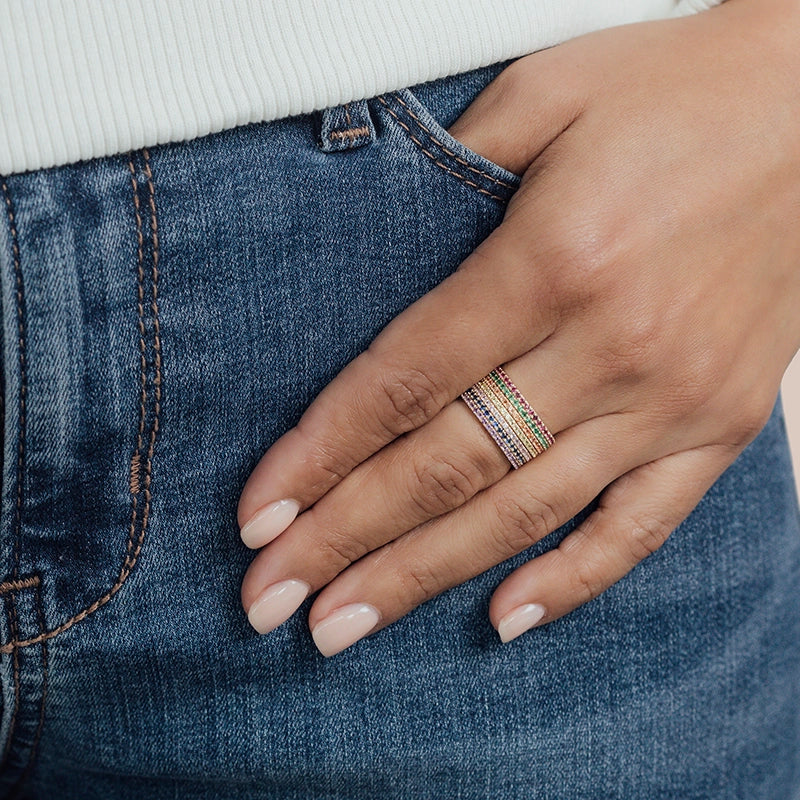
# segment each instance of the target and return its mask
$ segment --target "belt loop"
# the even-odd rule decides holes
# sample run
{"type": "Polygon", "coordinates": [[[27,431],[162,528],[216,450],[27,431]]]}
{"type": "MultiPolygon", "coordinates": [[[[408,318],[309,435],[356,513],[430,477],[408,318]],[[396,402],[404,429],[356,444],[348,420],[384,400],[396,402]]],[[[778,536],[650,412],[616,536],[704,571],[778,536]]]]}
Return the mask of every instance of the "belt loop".
{"type": "Polygon", "coordinates": [[[367,100],[363,99],[324,109],[322,113],[320,140],[320,149],[324,152],[337,152],[357,148],[376,140],[376,131],[370,115],[367,100]]]}

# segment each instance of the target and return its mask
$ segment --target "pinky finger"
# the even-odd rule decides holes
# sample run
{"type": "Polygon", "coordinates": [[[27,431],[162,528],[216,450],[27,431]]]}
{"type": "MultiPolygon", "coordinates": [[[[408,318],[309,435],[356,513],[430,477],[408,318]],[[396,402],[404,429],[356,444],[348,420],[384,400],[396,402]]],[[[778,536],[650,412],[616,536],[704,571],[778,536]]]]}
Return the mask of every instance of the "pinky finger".
{"type": "Polygon", "coordinates": [[[596,597],[627,574],[634,566],[660,547],[672,532],[692,511],[715,481],[736,457],[731,449],[723,446],[710,445],[701,448],[675,453],[638,467],[617,479],[601,496],[598,508],[556,548],[524,564],[503,581],[493,595],[489,608],[490,619],[504,642],[510,641],[531,628],[555,620],[596,597]]]}

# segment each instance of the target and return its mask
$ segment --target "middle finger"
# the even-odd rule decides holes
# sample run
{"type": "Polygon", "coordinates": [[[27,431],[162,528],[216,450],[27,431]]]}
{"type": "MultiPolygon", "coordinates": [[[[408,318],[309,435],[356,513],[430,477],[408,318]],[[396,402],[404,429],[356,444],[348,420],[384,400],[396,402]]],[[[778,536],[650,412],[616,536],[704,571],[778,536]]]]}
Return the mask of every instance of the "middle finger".
{"type": "MultiPolygon", "coordinates": [[[[252,608],[258,598],[263,618],[249,617],[258,630],[265,633],[287,619],[309,594],[327,584],[353,562],[425,522],[459,507],[481,490],[499,481],[511,468],[505,456],[463,401],[454,401],[424,426],[398,438],[359,466],[296,520],[258,555],[249,568],[242,587],[243,607],[252,608]],[[268,592],[276,593],[282,602],[260,602],[268,592]],[[279,586],[288,579],[292,582],[283,587],[279,586]]],[[[535,402],[536,410],[555,434],[605,411],[605,405],[596,388],[589,392],[592,371],[588,364],[575,363],[576,348],[554,338],[504,366],[524,396],[535,402]],[[563,369],[567,348],[573,353],[569,372],[563,369]],[[540,376],[548,376],[546,384],[540,376]]],[[[251,536],[246,543],[253,548],[266,543],[251,536]]]]}

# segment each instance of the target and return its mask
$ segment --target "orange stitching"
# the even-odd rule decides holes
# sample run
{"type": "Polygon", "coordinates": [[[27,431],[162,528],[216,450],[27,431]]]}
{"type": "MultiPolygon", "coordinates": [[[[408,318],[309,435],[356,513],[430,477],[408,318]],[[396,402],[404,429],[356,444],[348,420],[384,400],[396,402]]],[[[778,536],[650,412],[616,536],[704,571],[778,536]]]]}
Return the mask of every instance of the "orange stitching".
{"type": "Polygon", "coordinates": [[[158,281],[159,243],[153,179],[149,163],[149,153],[147,149],[143,149],[144,161],[144,171],[148,181],[149,197],[149,205],[151,212],[151,226],[153,246],[152,287],[151,310],[153,314],[155,363],[154,383],[155,387],[154,418],[151,430],[146,463],[144,492],[146,501],[142,519],[142,530],[137,547],[133,555],[134,564],[141,550],[149,516],[151,495],[150,490],[152,471],[152,460],[156,435],[159,428],[159,423],[161,396],[161,351],[160,330],[158,310],[158,281]]]}
{"type": "MultiPolygon", "coordinates": [[[[153,315],[155,356],[154,361],[155,373],[153,381],[155,388],[154,419],[150,434],[146,458],[144,489],[144,501],[139,535],[135,537],[137,496],[133,496],[131,521],[126,552],[117,580],[105,594],[86,608],[56,628],[29,639],[14,641],[0,647],[0,653],[6,653],[50,639],[67,630],[109,602],[122,587],[134,568],[143,545],[149,517],[151,498],[150,485],[152,469],[152,459],[156,435],[159,429],[159,420],[161,393],[161,351],[158,303],[158,277],[159,243],[153,179],[149,163],[149,152],[143,149],[144,171],[148,181],[149,199],[148,204],[151,212],[152,252],[153,263],[151,276],[153,285],[150,307],[153,315]]],[[[138,276],[139,291],[140,335],[144,332],[143,317],[143,292],[141,285],[143,278],[143,246],[141,238],[138,250],[139,265],[138,276]]],[[[129,162],[134,192],[134,204],[137,214],[137,240],[141,229],[141,216],[138,198],[138,185],[135,179],[135,168],[131,157],[129,162]]],[[[143,433],[145,407],[140,401],[140,419],[139,430],[143,433]]],[[[146,365],[143,356],[139,361],[143,370],[146,365]]],[[[137,449],[140,449],[140,439],[137,437],[137,449]]]]}
{"type": "Polygon", "coordinates": [[[349,102],[345,104],[344,108],[346,119],[346,123],[348,127],[352,126],[351,114],[350,116],[349,107],[350,103],[349,102]]]}
{"type": "Polygon", "coordinates": [[[507,188],[516,190],[518,187],[494,176],[470,164],[455,153],[450,150],[438,140],[430,130],[422,122],[412,109],[408,105],[399,94],[393,95],[401,105],[406,109],[410,116],[415,119],[417,123],[444,152],[466,168],[473,172],[481,175],[494,182],[507,188]]]}
{"type": "Polygon", "coordinates": [[[25,579],[5,582],[0,584],[0,595],[16,591],[32,588],[39,585],[41,581],[38,576],[33,576],[35,577],[25,579]]]}
{"type": "Polygon", "coordinates": [[[137,451],[132,457],[130,467],[129,480],[130,494],[136,496],[140,490],[141,485],[139,476],[140,470],[140,455],[137,451]]]}
{"type": "Polygon", "coordinates": [[[329,139],[344,138],[356,138],[359,136],[370,134],[370,130],[366,125],[361,127],[347,130],[335,130],[329,133],[329,139]]]}
{"type": "Polygon", "coordinates": [[[140,359],[140,401],[136,448],[131,460],[130,488],[132,495],[132,505],[130,526],[123,566],[128,562],[133,543],[138,506],[138,492],[132,491],[139,486],[139,476],[133,474],[134,464],[138,470],[143,443],[147,396],[146,383],[146,360],[143,287],[144,279],[144,246],[142,218],[139,197],[139,188],[132,156],[128,162],[132,185],[137,238],[137,303],[140,359]]]}
{"type": "Polygon", "coordinates": [[[464,176],[454,171],[436,158],[412,132],[410,128],[403,122],[392,108],[388,104],[383,97],[376,98],[385,105],[387,110],[406,131],[411,139],[419,148],[426,155],[439,167],[449,174],[457,178],[473,188],[477,191],[499,202],[506,203],[506,199],[500,196],[493,194],[464,176]]]}

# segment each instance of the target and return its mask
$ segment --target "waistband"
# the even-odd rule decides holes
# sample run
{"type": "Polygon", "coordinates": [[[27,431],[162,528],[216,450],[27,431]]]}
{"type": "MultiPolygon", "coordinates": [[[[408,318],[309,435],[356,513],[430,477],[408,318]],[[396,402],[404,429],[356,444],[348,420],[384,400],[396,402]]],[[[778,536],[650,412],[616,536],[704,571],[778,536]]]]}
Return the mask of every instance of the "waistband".
{"type": "Polygon", "coordinates": [[[165,143],[186,140],[246,123],[266,121],[322,109],[518,57],[603,27],[690,13],[715,5],[722,0],[403,0],[388,3],[377,0],[112,0],[0,0],[0,175],[28,171],[165,143]]]}

